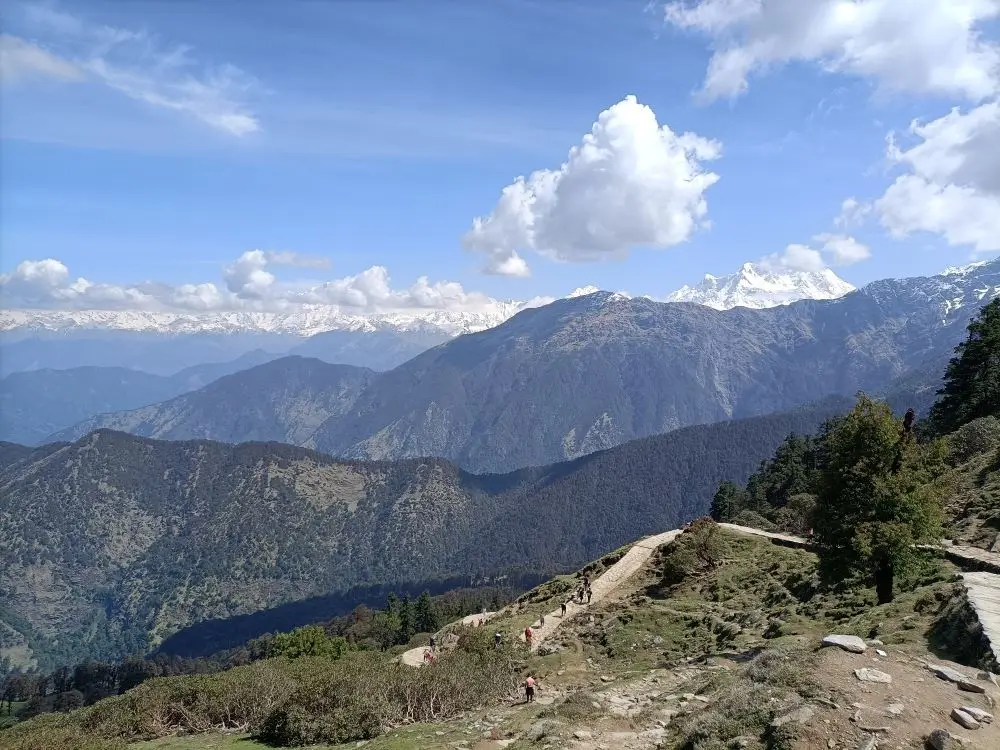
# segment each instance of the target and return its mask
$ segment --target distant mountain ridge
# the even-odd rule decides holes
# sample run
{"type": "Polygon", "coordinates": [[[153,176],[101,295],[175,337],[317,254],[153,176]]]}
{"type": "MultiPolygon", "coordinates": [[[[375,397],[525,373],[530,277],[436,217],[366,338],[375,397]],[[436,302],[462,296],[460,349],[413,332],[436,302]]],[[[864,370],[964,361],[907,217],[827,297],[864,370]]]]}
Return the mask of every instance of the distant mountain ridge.
{"type": "Polygon", "coordinates": [[[346,365],[332,365],[313,358],[289,356],[221,378],[201,389],[181,395],[164,402],[128,411],[98,415],[50,436],[48,441],[72,441],[97,429],[112,429],[140,436],[168,440],[209,439],[234,443],[257,441],[306,445],[322,424],[349,411],[363,391],[376,377],[375,371],[346,365]]]}
{"type": "Polygon", "coordinates": [[[588,560],[644,534],[669,528],[704,512],[720,480],[744,481],[790,432],[810,432],[849,405],[842,399],[761,418],[696,427],[631,443],[572,462],[498,475],[474,476],[439,458],[369,463],[338,459],[305,449],[274,443],[228,444],[204,441],[156,441],[110,431],[97,431],[72,444],[51,444],[33,450],[0,442],[0,590],[5,592],[0,617],[0,656],[33,653],[50,665],[136,653],[192,622],[247,613],[291,601],[371,583],[383,584],[520,569],[547,570],[588,560]]]}
{"type": "MultiPolygon", "coordinates": [[[[440,456],[476,472],[501,472],[574,458],[637,438],[687,426],[782,411],[832,395],[850,396],[860,389],[878,394],[919,369],[921,378],[904,387],[899,398],[921,391],[924,374],[933,381],[937,362],[945,361],[977,307],[1000,290],[1000,262],[931,277],[877,282],[835,300],[798,302],[760,310],[738,307],[724,312],[691,303],[663,303],[604,292],[586,293],[522,312],[495,328],[455,338],[367,381],[350,404],[315,427],[302,444],[330,454],[359,459],[389,459],[440,456]]],[[[56,436],[70,440],[100,426],[131,430],[159,437],[233,439],[232,430],[201,419],[198,433],[161,428],[172,420],[153,407],[146,411],[142,425],[160,425],[150,433],[135,427],[135,415],[104,415],[56,436]]]]}
{"type": "Polygon", "coordinates": [[[268,361],[278,356],[257,349],[229,362],[196,365],[169,376],[161,376],[121,367],[82,367],[63,370],[47,369],[13,373],[0,380],[0,440],[36,445],[53,433],[67,428],[95,414],[118,411],[161,402],[178,394],[198,389],[218,378],[268,361]]]}
{"type": "Polygon", "coordinates": [[[801,300],[826,300],[839,298],[855,290],[854,286],[837,276],[834,271],[828,268],[817,271],[799,271],[770,269],[760,264],[746,263],[736,273],[719,277],[707,273],[702,282],[694,287],[685,285],[666,297],[666,302],[691,302],[720,310],[727,310],[736,307],[763,309],[787,304],[801,300]]]}

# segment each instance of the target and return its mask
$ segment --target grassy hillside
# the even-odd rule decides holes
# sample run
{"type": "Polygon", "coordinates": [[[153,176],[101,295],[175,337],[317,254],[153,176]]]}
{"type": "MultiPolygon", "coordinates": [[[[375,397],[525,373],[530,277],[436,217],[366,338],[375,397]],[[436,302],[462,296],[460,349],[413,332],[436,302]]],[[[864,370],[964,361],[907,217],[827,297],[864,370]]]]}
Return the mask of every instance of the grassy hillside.
{"type": "MultiPolygon", "coordinates": [[[[823,746],[854,748],[873,730],[893,747],[917,747],[943,721],[955,700],[987,708],[985,696],[965,693],[953,698],[955,686],[934,678],[923,664],[944,661],[973,675],[986,654],[973,647],[963,598],[948,564],[929,556],[903,584],[893,604],[877,606],[872,588],[826,590],[817,586],[815,555],[725,531],[716,535],[712,556],[692,566],[688,553],[697,541],[688,534],[662,550],[608,598],[561,627],[538,655],[512,645],[523,624],[556,607],[578,576],[556,579],[521,597],[484,630],[466,629],[433,667],[417,669],[395,664],[390,654],[355,654],[337,659],[270,659],[214,676],[155,679],[124,695],[72,713],[32,720],[0,734],[0,745],[12,748],[118,748],[190,750],[341,743],[347,748],[364,739],[371,750],[442,750],[464,745],[486,748],[576,747],[805,749],[823,746]],[[831,632],[879,639],[864,655],[820,648],[820,638],[831,632]],[[539,681],[539,701],[525,705],[516,685],[530,671],[539,681]],[[891,685],[863,683],[852,673],[859,668],[877,669],[893,676],[891,685]],[[505,645],[497,652],[488,641],[495,627],[505,634],[505,645]],[[212,733],[224,727],[238,734],[228,739],[212,733]],[[799,718],[776,726],[776,719],[793,714],[799,718]],[[449,698],[438,706],[431,694],[449,698]],[[182,729],[197,736],[172,736],[182,729]]],[[[984,750],[1000,738],[996,726],[986,725],[974,738],[984,750]]],[[[604,564],[589,568],[598,575],[604,564]]]]}

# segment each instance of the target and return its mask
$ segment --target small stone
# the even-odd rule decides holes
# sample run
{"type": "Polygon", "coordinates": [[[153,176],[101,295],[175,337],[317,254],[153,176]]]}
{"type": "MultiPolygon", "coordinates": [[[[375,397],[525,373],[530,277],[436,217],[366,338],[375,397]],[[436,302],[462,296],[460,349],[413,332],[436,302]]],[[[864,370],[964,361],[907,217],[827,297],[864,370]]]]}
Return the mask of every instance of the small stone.
{"type": "Polygon", "coordinates": [[[887,652],[881,649],[876,649],[876,653],[879,657],[883,657],[884,658],[888,656],[887,652]]]}
{"type": "Polygon", "coordinates": [[[584,730],[578,730],[573,733],[573,737],[578,740],[586,740],[591,738],[592,736],[591,732],[584,730]]]}
{"type": "Polygon", "coordinates": [[[887,684],[891,683],[892,679],[891,675],[881,671],[869,668],[861,668],[853,670],[857,679],[865,682],[869,682],[887,684]]]}
{"type": "Polygon", "coordinates": [[[707,696],[699,695],[695,695],[695,700],[706,704],[710,702],[710,700],[707,696]]]}
{"type": "Polygon", "coordinates": [[[827,743],[827,747],[831,750],[837,746],[836,740],[832,738],[828,738],[827,743]]]}
{"type": "Polygon", "coordinates": [[[600,678],[601,682],[608,683],[612,682],[614,678],[606,675],[602,675],[600,678]]]}
{"type": "Polygon", "coordinates": [[[858,708],[850,718],[851,721],[858,724],[861,720],[861,710],[858,708]]]}
{"type": "Polygon", "coordinates": [[[955,750],[961,746],[960,742],[946,730],[942,729],[934,729],[927,738],[926,745],[933,750],[955,750]]]}
{"type": "Polygon", "coordinates": [[[876,750],[877,746],[877,740],[875,736],[869,735],[861,740],[858,746],[858,750],[876,750]]]}
{"type": "Polygon", "coordinates": [[[694,693],[686,693],[681,697],[688,701],[696,699],[694,698],[696,697],[694,693]]]}
{"type": "Polygon", "coordinates": [[[813,717],[815,711],[811,706],[805,705],[793,710],[790,712],[775,718],[771,723],[772,727],[777,728],[785,725],[791,723],[803,724],[813,717]]]}
{"type": "Polygon", "coordinates": [[[891,704],[887,707],[886,712],[890,715],[896,717],[902,715],[905,710],[905,704],[897,702],[891,704]]]}
{"type": "Polygon", "coordinates": [[[862,654],[867,650],[867,646],[863,639],[856,636],[832,634],[824,637],[822,643],[822,647],[832,646],[836,646],[846,651],[862,654]]]}
{"type": "Polygon", "coordinates": [[[891,731],[890,727],[884,726],[863,726],[859,727],[862,731],[872,733],[874,734],[879,733],[886,733],[891,731]]]}
{"type": "Polygon", "coordinates": [[[968,714],[981,723],[992,723],[994,720],[994,716],[990,713],[980,708],[969,706],[963,706],[959,709],[968,714]]]}
{"type": "Polygon", "coordinates": [[[974,717],[962,710],[957,708],[953,708],[951,714],[951,718],[966,729],[974,730],[979,729],[981,725],[974,717]]]}
{"type": "Polygon", "coordinates": [[[881,640],[877,639],[869,639],[866,643],[870,646],[884,646],[885,644],[881,640]]]}

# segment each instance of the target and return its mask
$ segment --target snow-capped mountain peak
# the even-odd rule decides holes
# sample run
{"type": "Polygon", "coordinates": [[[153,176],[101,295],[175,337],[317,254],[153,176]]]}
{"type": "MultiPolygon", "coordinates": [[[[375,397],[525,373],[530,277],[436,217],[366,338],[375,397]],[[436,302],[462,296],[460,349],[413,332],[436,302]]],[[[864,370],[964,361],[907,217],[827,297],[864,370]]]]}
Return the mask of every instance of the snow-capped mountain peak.
{"type": "Polygon", "coordinates": [[[685,285],[665,298],[669,302],[692,302],[719,310],[741,307],[760,309],[778,306],[804,299],[824,300],[837,298],[855,290],[854,286],[840,278],[830,269],[815,271],[797,271],[786,269],[772,269],[760,264],[746,263],[737,272],[724,276],[706,274],[702,282],[695,286],[685,285]]]}

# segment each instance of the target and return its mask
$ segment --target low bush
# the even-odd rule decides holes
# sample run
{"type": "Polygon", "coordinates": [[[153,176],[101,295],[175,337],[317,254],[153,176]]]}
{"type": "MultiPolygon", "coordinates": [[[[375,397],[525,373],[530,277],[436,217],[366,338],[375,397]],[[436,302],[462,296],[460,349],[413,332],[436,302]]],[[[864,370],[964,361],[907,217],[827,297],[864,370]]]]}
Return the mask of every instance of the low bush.
{"type": "Polygon", "coordinates": [[[949,460],[956,464],[965,462],[975,455],[991,451],[996,451],[1000,446],[1000,420],[992,416],[974,420],[962,426],[947,438],[949,453],[949,460]]]}

